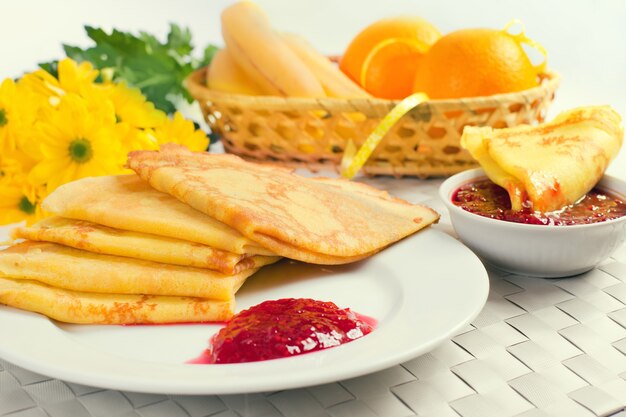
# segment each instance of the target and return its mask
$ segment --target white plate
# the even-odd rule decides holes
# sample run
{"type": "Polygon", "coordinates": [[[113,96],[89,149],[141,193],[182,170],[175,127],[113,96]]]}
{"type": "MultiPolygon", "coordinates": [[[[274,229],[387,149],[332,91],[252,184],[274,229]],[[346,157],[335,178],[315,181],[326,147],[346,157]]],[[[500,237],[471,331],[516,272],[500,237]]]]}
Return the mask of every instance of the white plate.
{"type": "Polygon", "coordinates": [[[68,381],[107,388],[142,392],[180,394],[224,394],[279,390],[325,383],[358,376],[398,364],[428,351],[457,332],[477,315],[486,301],[488,290],[488,278],[484,267],[473,253],[453,238],[439,231],[430,228],[396,244],[368,260],[342,267],[323,267],[284,261],[263,269],[246,283],[237,295],[238,311],[269,299],[306,297],[333,302],[379,320],[376,330],[362,338],[342,346],[289,358],[253,363],[226,365],[192,365],[185,362],[199,356],[207,346],[207,340],[221,327],[217,325],[109,326],[61,324],[36,314],[0,306],[0,356],[15,364],[35,372],[68,381]]]}

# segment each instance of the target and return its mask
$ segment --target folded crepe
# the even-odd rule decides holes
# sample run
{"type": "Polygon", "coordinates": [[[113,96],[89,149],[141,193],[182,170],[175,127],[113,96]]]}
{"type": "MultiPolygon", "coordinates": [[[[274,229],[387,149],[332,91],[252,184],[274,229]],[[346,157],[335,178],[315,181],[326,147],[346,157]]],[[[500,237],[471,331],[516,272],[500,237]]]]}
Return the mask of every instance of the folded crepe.
{"type": "Polygon", "coordinates": [[[213,270],[164,264],[124,257],[98,254],[52,243],[25,241],[0,251],[0,277],[4,278],[33,280],[64,289],[86,292],[121,294],[139,294],[195,297],[229,301],[246,279],[258,269],[248,269],[234,275],[225,275],[213,270]]]}
{"type": "Polygon", "coordinates": [[[102,294],[73,291],[49,286],[32,280],[0,278],[0,303],[25,310],[41,313],[55,320],[71,323],[102,324],[135,324],[226,321],[234,314],[234,300],[221,301],[187,297],[152,296],[148,295],[102,294]]]}
{"type": "Polygon", "coordinates": [[[279,255],[311,263],[336,264],[351,262],[364,258],[436,221],[439,216],[432,209],[391,197],[387,193],[362,184],[340,179],[315,179],[305,178],[285,170],[248,162],[236,156],[192,152],[180,145],[165,145],[158,151],[136,151],[129,154],[128,166],[157,190],[168,193],[194,208],[235,229],[251,240],[279,255]]]}
{"type": "Polygon", "coordinates": [[[65,184],[59,187],[45,199],[42,205],[47,212],[63,217],[84,220],[118,229],[158,235],[201,244],[225,251],[240,254],[275,255],[248,239],[232,228],[182,203],[169,195],[155,190],[135,175],[123,175],[86,178],[65,184]]]}
{"type": "Polygon", "coordinates": [[[551,122],[535,126],[524,125],[512,128],[496,129],[489,127],[466,127],[461,139],[461,145],[466,148],[479,163],[492,181],[506,189],[510,197],[512,210],[521,210],[525,202],[530,201],[534,210],[545,212],[557,210],[576,201],[590,191],[600,179],[612,159],[617,155],[623,140],[624,132],[619,114],[607,106],[577,108],[561,113],[551,122]]]}
{"type": "Polygon", "coordinates": [[[212,248],[202,244],[149,234],[116,229],[85,221],[65,218],[55,216],[43,220],[30,227],[17,227],[12,232],[12,238],[52,242],[96,253],[120,256],[182,266],[190,266],[215,270],[228,275],[236,274],[247,269],[254,269],[278,261],[279,257],[235,254],[212,248]]]}

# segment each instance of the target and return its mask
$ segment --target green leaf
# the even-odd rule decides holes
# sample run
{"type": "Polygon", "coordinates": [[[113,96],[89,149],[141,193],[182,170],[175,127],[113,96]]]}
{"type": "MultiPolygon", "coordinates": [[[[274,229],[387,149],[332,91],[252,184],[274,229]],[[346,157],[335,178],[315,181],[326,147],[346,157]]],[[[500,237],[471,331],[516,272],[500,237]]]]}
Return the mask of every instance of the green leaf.
{"type": "Polygon", "coordinates": [[[90,61],[95,67],[100,69],[104,68],[115,67],[117,66],[117,59],[118,54],[116,49],[107,44],[103,44],[96,47],[83,50],[77,47],[66,45],[62,45],[67,56],[79,62],[86,61],[90,61]]]}
{"type": "Polygon", "coordinates": [[[203,53],[203,57],[199,64],[197,68],[198,68],[209,65],[212,60],[214,56],[219,50],[218,46],[212,45],[208,45],[205,49],[203,53]]]}
{"type": "Polygon", "coordinates": [[[170,26],[170,31],[167,37],[167,45],[171,50],[175,51],[180,57],[184,57],[188,55],[192,52],[193,48],[192,42],[192,34],[188,28],[182,28],[177,25],[172,23],[170,26]]]}
{"type": "Polygon", "coordinates": [[[50,61],[52,62],[39,63],[38,66],[52,75],[56,78],[57,76],[58,78],[58,61],[50,61]]]}
{"type": "MultiPolygon", "coordinates": [[[[193,48],[191,31],[174,24],[170,24],[166,42],[161,42],[153,34],[141,32],[137,35],[115,29],[110,33],[91,26],[85,26],[86,34],[96,45],[84,49],[64,44],[64,50],[67,56],[77,61],[89,61],[99,70],[107,69],[115,81],[124,80],[131,86],[137,87],[158,108],[169,113],[175,112],[175,104],[169,99],[173,96],[181,96],[191,102],[192,98],[183,85],[185,78],[194,70],[209,63],[218,48],[210,44],[204,49],[202,58],[197,59],[192,56],[193,48]]],[[[46,70],[55,71],[54,63],[46,63],[46,70]]]]}

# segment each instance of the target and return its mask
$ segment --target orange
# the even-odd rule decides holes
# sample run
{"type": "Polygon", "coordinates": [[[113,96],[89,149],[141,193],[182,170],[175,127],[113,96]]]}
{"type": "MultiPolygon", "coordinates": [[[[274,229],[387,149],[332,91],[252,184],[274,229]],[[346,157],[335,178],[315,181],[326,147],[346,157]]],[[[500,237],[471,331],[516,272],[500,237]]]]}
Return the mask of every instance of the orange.
{"type": "Polygon", "coordinates": [[[417,16],[402,16],[382,19],[368,26],[353,39],[347,48],[340,61],[340,69],[354,81],[373,95],[377,97],[392,99],[401,99],[411,94],[415,72],[424,53],[441,35],[437,28],[427,21],[417,16]],[[363,70],[367,62],[367,67],[363,70]]]}
{"type": "Polygon", "coordinates": [[[509,34],[506,30],[480,29],[463,29],[446,35],[437,41],[424,56],[415,76],[413,91],[426,93],[432,99],[456,98],[493,95],[524,90],[538,85],[538,76],[545,64],[534,66],[521,46],[522,41],[538,49],[545,55],[545,50],[539,45],[525,37],[523,33],[516,35],[509,34]]]}

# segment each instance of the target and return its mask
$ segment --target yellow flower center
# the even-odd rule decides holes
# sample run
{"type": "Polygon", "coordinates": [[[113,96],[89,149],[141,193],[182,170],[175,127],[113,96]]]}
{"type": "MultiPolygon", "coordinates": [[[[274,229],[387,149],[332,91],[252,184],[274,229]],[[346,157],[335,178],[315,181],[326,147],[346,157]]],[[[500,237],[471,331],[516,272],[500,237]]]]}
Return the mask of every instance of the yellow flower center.
{"type": "Polygon", "coordinates": [[[82,138],[72,140],[70,143],[68,149],[69,154],[73,161],[79,163],[86,163],[92,158],[93,154],[91,143],[89,140],[82,138]]]}
{"type": "Polygon", "coordinates": [[[31,215],[35,213],[36,206],[25,196],[23,196],[18,205],[19,210],[29,215],[31,215]]]}
{"type": "Polygon", "coordinates": [[[0,109],[0,128],[8,123],[8,121],[6,117],[6,113],[4,109],[0,109]]]}

